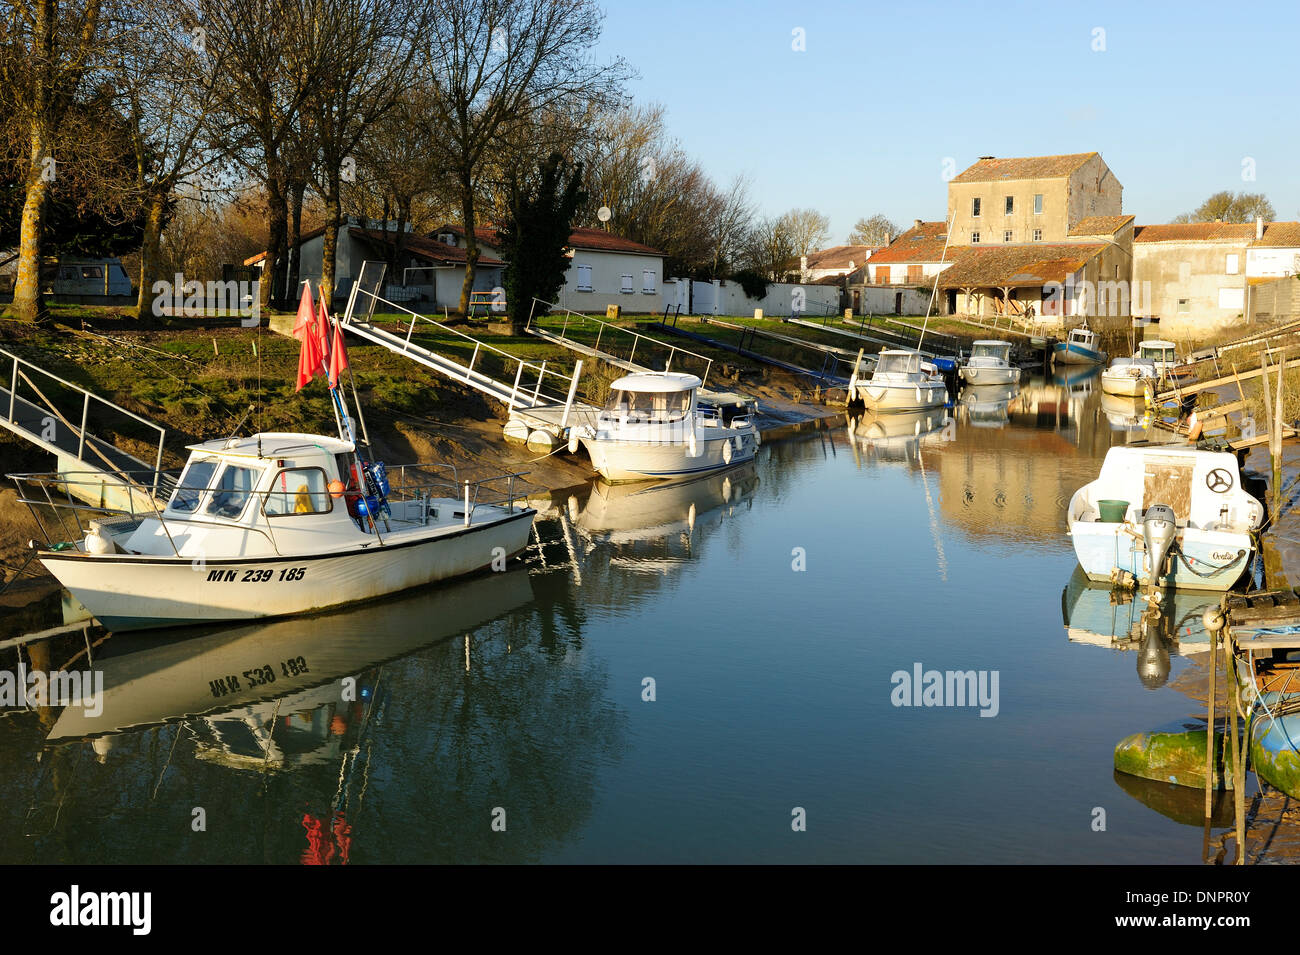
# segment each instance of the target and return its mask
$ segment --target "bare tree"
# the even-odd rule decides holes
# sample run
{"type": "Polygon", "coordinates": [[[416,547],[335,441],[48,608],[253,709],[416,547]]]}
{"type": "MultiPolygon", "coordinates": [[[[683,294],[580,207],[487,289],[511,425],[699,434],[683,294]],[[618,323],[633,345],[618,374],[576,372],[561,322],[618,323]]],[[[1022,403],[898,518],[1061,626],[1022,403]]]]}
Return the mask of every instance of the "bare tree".
{"type": "Polygon", "coordinates": [[[110,41],[105,8],[107,0],[83,0],[79,4],[57,0],[29,0],[13,4],[0,20],[0,83],[8,106],[22,123],[27,155],[24,183],[25,197],[21,217],[18,268],[12,309],[20,317],[31,322],[43,316],[40,282],[41,244],[44,215],[52,181],[57,174],[56,150],[69,109],[92,75],[110,41]]]}
{"type": "Polygon", "coordinates": [[[887,246],[903,230],[897,225],[882,214],[878,213],[868,217],[862,218],[857,221],[848,237],[847,244],[852,245],[863,245],[875,247],[887,246]]]}
{"type": "Polygon", "coordinates": [[[781,217],[785,232],[789,237],[795,256],[803,256],[818,249],[828,240],[830,233],[829,229],[830,223],[827,216],[813,209],[797,208],[784,213],[781,217]]]}
{"type": "Polygon", "coordinates": [[[480,252],[475,231],[479,220],[476,200],[485,158],[507,128],[573,100],[608,99],[618,95],[627,72],[621,60],[601,65],[590,54],[599,38],[604,15],[592,0],[431,0],[422,56],[423,79],[428,87],[434,116],[443,131],[438,155],[456,186],[466,238],[467,262],[459,309],[467,313],[480,252]]]}
{"type": "Polygon", "coordinates": [[[751,231],[744,246],[744,263],[747,268],[766,276],[771,280],[779,281],[787,274],[789,262],[796,256],[795,239],[791,232],[788,214],[780,217],[770,217],[760,220],[751,231]]]}
{"type": "Polygon", "coordinates": [[[324,61],[329,69],[318,89],[307,99],[319,154],[315,180],[324,201],[326,215],[322,245],[321,294],[325,302],[331,301],[335,284],[335,260],[338,233],[342,218],[341,183],[355,181],[356,149],[369,128],[393,108],[405,88],[411,68],[411,49],[405,34],[417,35],[423,30],[423,4],[418,0],[321,0],[331,42],[324,61]]]}
{"type": "Polygon", "coordinates": [[[1255,221],[1256,217],[1261,216],[1267,221],[1274,219],[1276,214],[1274,207],[1264,194],[1237,193],[1225,190],[1211,195],[1194,212],[1182,214],[1174,218],[1173,222],[1208,222],[1243,223],[1255,221]]]}

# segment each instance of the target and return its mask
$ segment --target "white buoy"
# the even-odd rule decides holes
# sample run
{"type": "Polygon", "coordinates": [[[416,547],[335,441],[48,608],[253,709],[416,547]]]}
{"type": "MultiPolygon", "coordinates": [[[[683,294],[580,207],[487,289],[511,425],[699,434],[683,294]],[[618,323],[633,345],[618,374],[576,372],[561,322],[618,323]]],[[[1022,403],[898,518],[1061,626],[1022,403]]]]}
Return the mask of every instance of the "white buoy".
{"type": "Polygon", "coordinates": [[[531,451],[540,452],[548,452],[554,449],[558,442],[557,437],[547,432],[539,429],[531,432],[527,438],[527,446],[531,451]]]}

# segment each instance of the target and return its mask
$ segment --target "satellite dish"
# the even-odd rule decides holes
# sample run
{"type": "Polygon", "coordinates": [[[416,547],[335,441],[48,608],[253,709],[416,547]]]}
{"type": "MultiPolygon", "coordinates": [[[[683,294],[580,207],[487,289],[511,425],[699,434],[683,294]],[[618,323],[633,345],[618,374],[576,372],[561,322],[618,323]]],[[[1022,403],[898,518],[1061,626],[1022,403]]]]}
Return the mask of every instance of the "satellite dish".
{"type": "Polygon", "coordinates": [[[608,206],[601,206],[597,212],[597,219],[602,222],[608,222],[612,217],[612,212],[608,206]]]}

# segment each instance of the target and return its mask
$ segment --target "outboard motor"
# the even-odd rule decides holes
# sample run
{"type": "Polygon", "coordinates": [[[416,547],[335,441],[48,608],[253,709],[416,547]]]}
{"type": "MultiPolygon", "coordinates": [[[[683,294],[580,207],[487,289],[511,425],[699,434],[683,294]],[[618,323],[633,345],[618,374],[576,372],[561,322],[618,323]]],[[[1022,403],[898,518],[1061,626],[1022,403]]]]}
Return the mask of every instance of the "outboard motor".
{"type": "Polygon", "coordinates": [[[1172,508],[1164,504],[1154,504],[1146,510],[1142,520],[1143,536],[1146,548],[1150,581],[1153,586],[1164,571],[1165,563],[1175,543],[1177,531],[1176,516],[1172,508]]]}

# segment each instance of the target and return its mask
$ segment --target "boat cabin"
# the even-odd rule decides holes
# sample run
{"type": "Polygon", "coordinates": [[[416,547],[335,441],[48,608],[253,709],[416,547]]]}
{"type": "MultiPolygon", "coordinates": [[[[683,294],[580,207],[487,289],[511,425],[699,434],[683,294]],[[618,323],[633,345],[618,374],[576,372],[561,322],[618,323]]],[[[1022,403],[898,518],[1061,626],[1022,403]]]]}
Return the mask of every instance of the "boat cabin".
{"type": "Polygon", "coordinates": [[[1136,357],[1167,365],[1173,365],[1179,363],[1174,343],[1161,340],[1149,340],[1139,343],[1136,357]]]}
{"type": "Polygon", "coordinates": [[[919,352],[907,350],[897,350],[888,349],[880,351],[873,376],[908,376],[929,375],[935,372],[934,365],[923,360],[919,352]]]}
{"type": "Polygon", "coordinates": [[[641,373],[624,376],[611,384],[608,399],[601,413],[602,424],[633,425],[669,425],[683,423],[695,409],[697,389],[701,386],[701,380],[692,374],[664,373],[641,373]]]}
{"type": "Polygon", "coordinates": [[[1011,343],[999,340],[978,340],[973,343],[970,359],[989,359],[1001,364],[1010,364],[1011,343]]]}

